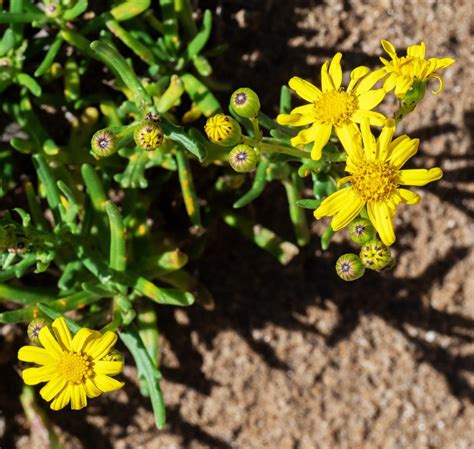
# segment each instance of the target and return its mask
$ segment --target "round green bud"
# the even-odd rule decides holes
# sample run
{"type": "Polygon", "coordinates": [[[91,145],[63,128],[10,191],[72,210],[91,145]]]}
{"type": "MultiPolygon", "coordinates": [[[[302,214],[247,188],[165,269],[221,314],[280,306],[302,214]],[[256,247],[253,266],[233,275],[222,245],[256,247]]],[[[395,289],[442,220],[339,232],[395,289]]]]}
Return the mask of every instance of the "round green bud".
{"type": "Polygon", "coordinates": [[[233,110],[241,117],[247,118],[251,118],[255,117],[258,113],[260,109],[260,101],[258,96],[252,89],[248,88],[239,88],[232,94],[230,102],[233,110]]]}
{"type": "Polygon", "coordinates": [[[259,156],[255,149],[248,145],[244,144],[236,145],[229,154],[228,158],[230,166],[237,172],[242,173],[246,173],[250,172],[254,170],[259,160],[259,156]]]}
{"type": "Polygon", "coordinates": [[[45,14],[50,18],[55,18],[59,17],[62,13],[62,7],[60,3],[55,1],[48,1],[50,2],[45,2],[44,9],[45,14]]]}
{"type": "Polygon", "coordinates": [[[237,145],[242,139],[242,132],[239,123],[231,117],[224,114],[217,114],[207,119],[204,129],[207,136],[212,143],[227,147],[237,145]]]}
{"type": "Polygon", "coordinates": [[[353,281],[358,279],[362,277],[365,272],[365,268],[360,258],[356,254],[348,253],[339,257],[336,263],[336,272],[340,278],[346,281],[353,281]]]}
{"type": "Polygon", "coordinates": [[[38,338],[40,330],[45,327],[49,326],[50,322],[43,318],[34,318],[29,324],[27,330],[27,335],[31,342],[38,344],[39,342],[39,338],[38,338]]]}
{"type": "Polygon", "coordinates": [[[358,218],[349,225],[348,229],[351,240],[360,245],[365,243],[376,238],[376,230],[368,219],[362,218],[358,218]]]}
{"type": "Polygon", "coordinates": [[[145,120],[138,125],[134,132],[134,140],[137,146],[144,150],[148,151],[152,151],[157,149],[162,143],[164,138],[162,129],[156,121],[149,120],[145,120]]]}
{"type": "Polygon", "coordinates": [[[105,128],[96,132],[93,136],[91,140],[92,153],[99,158],[111,156],[113,154],[118,150],[118,140],[115,134],[109,129],[105,128]]]}
{"type": "Polygon", "coordinates": [[[376,239],[367,242],[363,244],[359,255],[365,267],[374,270],[379,271],[386,268],[393,267],[394,261],[390,249],[383,244],[380,240],[376,239]]]}

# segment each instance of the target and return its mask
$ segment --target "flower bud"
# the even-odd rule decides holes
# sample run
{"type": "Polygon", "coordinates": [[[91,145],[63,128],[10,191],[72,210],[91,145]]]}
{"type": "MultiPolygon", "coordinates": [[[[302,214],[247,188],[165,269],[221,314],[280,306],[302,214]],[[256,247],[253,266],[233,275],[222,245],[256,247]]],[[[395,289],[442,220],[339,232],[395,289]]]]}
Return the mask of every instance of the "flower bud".
{"type": "Polygon", "coordinates": [[[109,129],[105,128],[96,132],[93,136],[91,140],[92,153],[98,158],[110,156],[116,152],[118,148],[118,140],[115,134],[109,129]]]}
{"type": "Polygon", "coordinates": [[[373,270],[379,271],[385,268],[393,267],[394,261],[390,249],[383,244],[380,240],[376,239],[364,243],[359,254],[363,264],[366,267],[373,270]]]}
{"type": "Polygon", "coordinates": [[[349,225],[348,229],[351,240],[360,245],[365,243],[376,238],[376,230],[368,219],[362,218],[358,218],[349,225]]]}
{"type": "Polygon", "coordinates": [[[48,326],[50,324],[46,319],[42,318],[34,318],[29,324],[27,330],[27,335],[31,342],[36,343],[38,344],[39,342],[38,336],[41,329],[48,326]]]}
{"type": "Polygon", "coordinates": [[[57,1],[51,1],[53,2],[47,1],[49,2],[45,2],[44,9],[45,14],[50,18],[58,18],[62,13],[62,8],[61,4],[57,1]]]}
{"type": "Polygon", "coordinates": [[[231,117],[224,114],[217,114],[207,119],[204,129],[208,137],[212,142],[222,146],[233,146],[239,143],[242,138],[242,132],[239,123],[231,117]]]}
{"type": "Polygon", "coordinates": [[[244,144],[236,145],[229,154],[228,159],[231,166],[236,172],[242,173],[246,173],[250,172],[254,170],[259,160],[259,157],[255,149],[248,145],[244,144]]]}
{"type": "Polygon", "coordinates": [[[163,140],[163,130],[156,121],[149,120],[145,120],[138,125],[134,132],[134,140],[137,146],[147,151],[151,151],[155,150],[162,144],[163,140]]]}
{"type": "Polygon", "coordinates": [[[356,254],[348,253],[339,257],[336,263],[336,272],[340,278],[346,281],[353,281],[358,279],[362,277],[365,272],[365,268],[360,258],[356,254]]]}
{"type": "Polygon", "coordinates": [[[247,118],[251,118],[255,117],[258,113],[260,109],[260,101],[258,96],[252,89],[248,88],[239,88],[232,94],[230,102],[233,110],[241,117],[247,118]]]}

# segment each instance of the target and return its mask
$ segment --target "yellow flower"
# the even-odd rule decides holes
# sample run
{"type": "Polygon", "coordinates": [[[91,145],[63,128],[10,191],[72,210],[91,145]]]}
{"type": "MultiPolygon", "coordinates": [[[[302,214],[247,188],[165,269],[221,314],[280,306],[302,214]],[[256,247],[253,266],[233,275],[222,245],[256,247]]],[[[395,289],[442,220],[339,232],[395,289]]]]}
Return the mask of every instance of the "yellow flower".
{"type": "Polygon", "coordinates": [[[331,225],[335,231],[344,227],[354,220],[359,214],[366,205],[369,218],[384,244],[388,246],[394,243],[395,237],[392,221],[397,207],[400,203],[417,204],[420,200],[420,196],[412,191],[399,187],[406,185],[421,186],[441,178],[442,174],[441,168],[423,169],[414,169],[400,170],[406,161],[416,154],[420,139],[412,139],[405,135],[400,136],[391,141],[395,130],[395,120],[389,119],[386,123],[377,141],[372,134],[367,120],[363,120],[361,126],[362,135],[358,133],[351,136],[344,135],[341,142],[348,155],[345,171],[350,175],[339,180],[338,186],[349,182],[350,186],[339,190],[325,199],[314,213],[315,217],[319,219],[325,216],[334,216],[331,225]]]}
{"type": "Polygon", "coordinates": [[[346,90],[341,87],[342,80],[341,53],[337,53],[330,62],[325,62],[321,70],[321,90],[312,84],[298,77],[290,78],[289,85],[300,97],[310,103],[291,110],[291,114],[281,114],[276,118],[279,124],[295,126],[303,126],[311,124],[311,127],[304,129],[291,141],[292,145],[306,144],[314,141],[311,153],[311,159],[317,160],[321,159],[322,149],[329,139],[333,128],[339,138],[345,135],[352,135],[357,129],[356,123],[360,123],[363,118],[367,117],[372,125],[382,126],[385,118],[382,114],[372,111],[383,99],[386,93],[383,89],[371,90],[378,80],[385,76],[385,72],[380,70],[369,73],[369,68],[361,66],[353,70],[350,75],[351,79],[346,90]]]}
{"type": "Polygon", "coordinates": [[[381,42],[382,46],[391,58],[391,62],[381,56],[380,61],[386,66],[382,69],[389,75],[384,84],[384,88],[387,92],[395,88],[395,95],[398,97],[403,97],[411,87],[414,81],[425,81],[431,78],[436,78],[439,82],[439,86],[437,90],[432,92],[438,95],[443,89],[443,80],[437,71],[446,68],[456,61],[451,58],[431,58],[425,61],[425,43],[421,41],[421,44],[408,47],[406,56],[398,57],[394,47],[389,41],[383,40],[381,42]]]}
{"type": "Polygon", "coordinates": [[[18,353],[19,360],[38,364],[40,367],[28,368],[22,371],[23,381],[28,385],[34,385],[44,382],[48,383],[39,391],[43,399],[52,402],[50,406],[54,411],[64,408],[70,401],[72,410],[79,410],[87,405],[87,397],[94,398],[106,392],[110,392],[120,388],[125,384],[111,377],[120,373],[124,363],[117,358],[109,356],[117,339],[117,335],[109,331],[101,335],[98,331],[82,328],[72,337],[63,317],[54,321],[52,325],[52,331],[47,327],[43,327],[39,332],[38,337],[42,347],[30,346],[23,346],[18,353]]]}

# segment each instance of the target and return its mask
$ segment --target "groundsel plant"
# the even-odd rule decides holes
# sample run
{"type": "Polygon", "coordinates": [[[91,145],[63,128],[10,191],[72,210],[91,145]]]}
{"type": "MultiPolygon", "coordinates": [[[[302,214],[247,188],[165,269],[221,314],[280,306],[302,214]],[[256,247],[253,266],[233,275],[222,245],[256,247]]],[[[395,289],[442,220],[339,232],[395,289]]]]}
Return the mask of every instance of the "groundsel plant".
{"type": "Polygon", "coordinates": [[[261,194],[266,181],[277,179],[283,182],[287,191],[291,216],[299,245],[307,243],[306,217],[293,207],[314,209],[314,218],[333,217],[322,237],[322,248],[327,248],[333,233],[349,226],[350,239],[361,246],[360,255],[346,254],[340,257],[336,265],[336,273],[346,281],[353,281],[363,276],[366,268],[377,271],[393,268],[395,261],[389,248],[396,242],[393,220],[397,207],[402,204],[418,204],[422,197],[405,186],[421,186],[440,179],[443,174],[439,167],[427,169],[407,169],[401,168],[416,154],[420,141],[405,135],[396,136],[397,123],[412,112],[425,95],[426,86],[431,78],[437,79],[440,87],[432,92],[438,95],[444,87],[440,71],[455,62],[450,58],[425,60],[425,43],[408,47],[406,56],[398,57],[392,44],[384,40],[381,45],[393,60],[381,59],[383,67],[373,71],[364,66],[355,67],[350,73],[350,82],[343,88],[342,54],[338,53],[322,65],[320,87],[296,76],[289,80],[289,86],[306,104],[292,108],[290,92],[286,87],[282,88],[279,114],[274,122],[258,110],[260,105],[256,93],[247,88],[237,90],[231,97],[229,111],[234,118],[221,114],[209,118],[204,129],[209,139],[220,146],[228,148],[228,162],[236,172],[252,171],[257,167],[253,188],[233,205],[238,208],[248,203],[261,194]],[[400,104],[393,117],[387,117],[374,110],[392,90],[400,104]],[[303,185],[301,178],[311,177],[314,199],[303,198],[303,185]],[[269,137],[264,136],[264,129],[270,133],[269,137]]]}
{"type": "Polygon", "coordinates": [[[359,254],[344,254],[336,263],[336,273],[346,281],[357,280],[368,270],[388,270],[396,263],[390,248],[396,241],[393,218],[399,205],[419,203],[421,197],[406,186],[420,186],[441,178],[440,168],[406,169],[403,165],[415,155],[420,141],[396,133],[396,124],[414,111],[432,77],[440,83],[435,93],[442,91],[441,71],[454,62],[450,58],[425,60],[425,44],[411,46],[401,58],[389,42],[381,43],[391,60],[381,58],[383,66],[373,71],[364,66],[352,69],[348,83],[343,83],[342,53],[324,63],[318,86],[295,76],[281,89],[280,112],[275,119],[262,112],[258,94],[248,86],[237,89],[230,95],[228,108],[223,108],[217,98],[231,89],[214,77],[210,59],[225,50],[225,46],[209,48],[212,26],[211,11],[193,11],[189,0],[104,1],[97,9],[84,0],[11,0],[6,11],[0,1],[0,82],[2,122],[14,130],[0,152],[0,324],[23,325],[31,343],[18,351],[18,370],[25,384],[20,400],[29,419],[45,428],[53,448],[60,444],[31,386],[43,384],[38,394],[55,410],[84,408],[98,396],[123,388],[122,367],[133,360],[142,394],[150,398],[158,429],[165,424],[165,408],[160,386],[160,350],[157,317],[161,306],[183,307],[192,305],[213,308],[213,296],[186,267],[190,260],[197,267],[209,234],[218,221],[227,224],[286,266],[311,239],[306,209],[313,209],[315,218],[333,217],[321,237],[321,248],[327,249],[334,232],[347,228],[350,238],[360,247],[359,254]],[[280,183],[286,193],[288,214],[296,235],[292,243],[255,221],[245,208],[262,194],[270,181],[280,183]],[[391,118],[375,110],[392,93],[399,99],[399,109],[391,118]],[[304,104],[292,107],[292,89],[304,104]]]}

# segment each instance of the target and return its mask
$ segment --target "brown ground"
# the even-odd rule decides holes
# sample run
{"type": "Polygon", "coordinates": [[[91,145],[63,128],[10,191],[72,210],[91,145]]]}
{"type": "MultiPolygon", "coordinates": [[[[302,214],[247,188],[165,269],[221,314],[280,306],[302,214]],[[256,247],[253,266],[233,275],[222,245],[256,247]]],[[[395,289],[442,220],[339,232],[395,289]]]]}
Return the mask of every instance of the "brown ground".
{"type": "MultiPolygon", "coordinates": [[[[440,165],[445,172],[444,180],[423,190],[423,205],[401,208],[397,220],[399,261],[394,272],[384,275],[369,274],[353,285],[338,281],[332,268],[336,257],[349,248],[342,237],[323,255],[316,240],[289,267],[281,268],[273,259],[243,240],[237,232],[224,228],[215,233],[199,268],[199,275],[213,292],[218,305],[213,313],[194,307],[186,311],[159,308],[163,342],[163,385],[169,416],[165,431],[156,431],[148,403],[139,395],[132,366],[124,374],[129,380],[124,391],[98,399],[85,412],[49,414],[60,429],[67,448],[132,449],[474,449],[474,351],[473,202],[473,158],[470,149],[473,115],[469,20],[473,18],[471,0],[346,1],[282,0],[222,0],[219,32],[232,46],[221,73],[258,90],[268,111],[276,104],[279,88],[293,73],[317,81],[320,63],[339,49],[345,54],[346,70],[358,64],[376,65],[380,39],[387,38],[400,48],[425,39],[430,56],[454,56],[458,62],[445,73],[446,90],[438,97],[430,94],[402,129],[422,139],[421,152],[413,164],[428,167],[440,165]]],[[[291,239],[282,191],[276,186],[253,208],[256,216],[291,239]]],[[[5,409],[7,432],[3,449],[36,447],[23,420],[16,403],[5,409]]],[[[19,389],[18,378],[12,371],[0,388],[2,395],[19,389]]]]}

